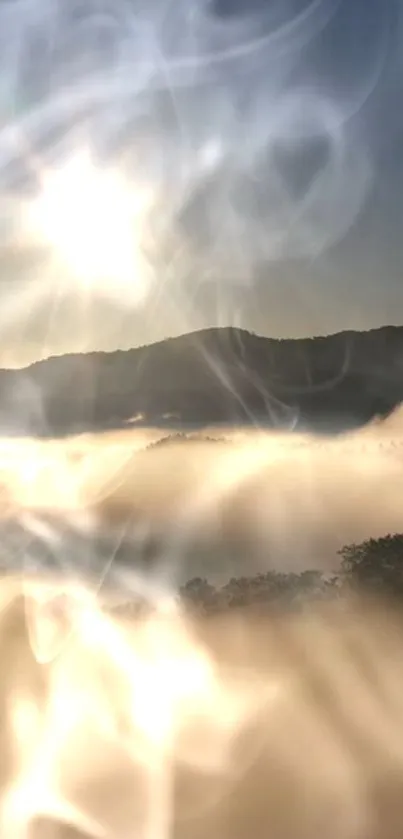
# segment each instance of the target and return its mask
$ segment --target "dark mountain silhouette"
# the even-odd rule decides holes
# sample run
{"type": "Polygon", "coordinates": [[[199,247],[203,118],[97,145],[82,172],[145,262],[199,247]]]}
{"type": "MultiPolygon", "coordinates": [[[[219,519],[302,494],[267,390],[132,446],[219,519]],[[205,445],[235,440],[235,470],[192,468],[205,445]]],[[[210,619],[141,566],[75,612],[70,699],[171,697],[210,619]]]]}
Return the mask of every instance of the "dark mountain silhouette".
{"type": "Polygon", "coordinates": [[[53,357],[21,370],[0,370],[0,433],[16,434],[61,435],[76,431],[125,427],[132,422],[170,427],[205,426],[224,423],[251,423],[273,427],[293,427],[317,430],[342,430],[363,424],[375,416],[387,416],[403,399],[403,327],[384,327],[367,332],[347,332],[312,339],[276,340],[257,336],[235,328],[210,328],[128,351],[100,352],[53,357]]]}

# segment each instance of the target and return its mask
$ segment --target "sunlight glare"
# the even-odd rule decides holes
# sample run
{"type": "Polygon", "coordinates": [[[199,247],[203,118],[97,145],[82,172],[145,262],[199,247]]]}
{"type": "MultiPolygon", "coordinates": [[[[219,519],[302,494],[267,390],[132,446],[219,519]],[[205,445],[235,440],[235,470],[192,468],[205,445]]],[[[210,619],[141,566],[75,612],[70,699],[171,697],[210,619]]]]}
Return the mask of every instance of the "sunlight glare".
{"type": "Polygon", "coordinates": [[[134,188],[129,187],[120,173],[110,169],[101,170],[92,163],[89,154],[81,154],[72,158],[61,168],[44,172],[41,177],[42,188],[40,193],[30,206],[30,225],[35,238],[50,246],[56,257],[68,271],[69,279],[77,282],[80,290],[89,290],[109,295],[120,292],[134,297],[139,303],[148,291],[150,270],[144,251],[145,230],[152,199],[151,191],[142,186],[134,188]]]}

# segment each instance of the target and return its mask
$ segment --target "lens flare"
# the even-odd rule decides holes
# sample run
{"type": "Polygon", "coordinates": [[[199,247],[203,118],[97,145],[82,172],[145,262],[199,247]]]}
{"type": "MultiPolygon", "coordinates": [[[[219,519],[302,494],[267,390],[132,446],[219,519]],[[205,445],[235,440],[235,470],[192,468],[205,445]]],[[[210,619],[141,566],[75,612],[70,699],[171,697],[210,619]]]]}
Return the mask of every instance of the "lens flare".
{"type": "Polygon", "coordinates": [[[152,198],[151,192],[140,185],[133,188],[126,183],[122,175],[114,170],[97,168],[87,152],[74,156],[58,169],[45,171],[41,177],[41,189],[39,195],[29,205],[29,224],[34,237],[50,247],[62,268],[67,269],[70,281],[75,281],[81,289],[89,289],[110,295],[123,294],[137,297],[139,302],[146,296],[149,282],[147,262],[144,252],[145,225],[152,198]]]}

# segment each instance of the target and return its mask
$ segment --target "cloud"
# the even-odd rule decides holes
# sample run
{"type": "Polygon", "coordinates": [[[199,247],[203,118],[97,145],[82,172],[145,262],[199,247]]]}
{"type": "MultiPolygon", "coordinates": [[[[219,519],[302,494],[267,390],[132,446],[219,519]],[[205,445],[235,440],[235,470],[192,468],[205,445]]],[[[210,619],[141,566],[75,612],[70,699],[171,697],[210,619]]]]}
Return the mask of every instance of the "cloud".
{"type": "Polygon", "coordinates": [[[198,442],[143,449],[157,432],[130,431],[96,436],[89,435],[61,442],[3,441],[0,448],[3,508],[20,523],[27,519],[45,522],[55,536],[52,547],[54,561],[67,571],[100,567],[101,562],[115,562],[115,571],[132,568],[178,582],[201,573],[217,581],[270,568],[290,569],[313,568],[332,571],[339,563],[337,552],[344,544],[403,530],[402,494],[403,490],[403,409],[399,409],[387,422],[373,424],[357,432],[329,438],[306,435],[226,431],[231,443],[221,446],[198,442]]]}

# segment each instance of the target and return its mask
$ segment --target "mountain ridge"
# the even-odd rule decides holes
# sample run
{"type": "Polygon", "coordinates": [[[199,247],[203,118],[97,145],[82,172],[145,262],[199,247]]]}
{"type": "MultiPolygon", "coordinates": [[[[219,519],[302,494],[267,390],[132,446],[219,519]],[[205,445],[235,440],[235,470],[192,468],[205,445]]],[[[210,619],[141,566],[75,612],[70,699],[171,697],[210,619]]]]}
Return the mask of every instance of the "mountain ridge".
{"type": "Polygon", "coordinates": [[[218,424],[246,424],[319,430],[333,427],[342,430],[366,423],[375,416],[387,416],[403,399],[403,326],[384,326],[365,332],[351,330],[309,338],[268,338],[234,327],[211,327],[128,350],[99,351],[51,356],[18,370],[0,369],[0,433],[50,436],[83,431],[125,427],[133,423],[165,426],[175,424],[204,426],[218,424]]]}
{"type": "Polygon", "coordinates": [[[135,352],[153,347],[161,347],[171,342],[176,342],[191,336],[203,335],[207,333],[228,332],[235,332],[240,335],[256,338],[264,342],[270,342],[274,344],[287,344],[292,345],[317,341],[327,341],[331,339],[360,335],[367,336],[394,331],[403,333],[403,325],[385,325],[378,327],[374,327],[367,330],[349,329],[330,333],[313,335],[314,336],[276,338],[261,335],[245,328],[229,326],[221,327],[205,327],[176,335],[163,338],[149,344],[142,344],[135,347],[124,348],[118,348],[114,350],[94,350],[63,353],[56,353],[29,363],[21,367],[0,367],[0,374],[4,372],[19,372],[33,369],[59,359],[63,359],[99,356],[110,356],[135,352]]]}

